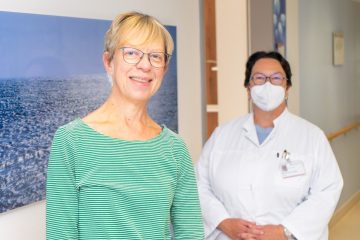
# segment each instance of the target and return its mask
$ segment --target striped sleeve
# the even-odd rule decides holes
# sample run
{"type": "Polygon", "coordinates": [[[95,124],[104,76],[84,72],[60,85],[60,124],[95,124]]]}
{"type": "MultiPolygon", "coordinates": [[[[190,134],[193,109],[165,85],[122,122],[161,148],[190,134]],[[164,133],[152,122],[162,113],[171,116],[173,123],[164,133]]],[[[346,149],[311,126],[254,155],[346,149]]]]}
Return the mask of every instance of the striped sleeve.
{"type": "Polygon", "coordinates": [[[204,239],[204,232],[199,201],[193,165],[188,151],[185,145],[181,140],[177,140],[174,147],[174,154],[178,163],[179,171],[177,183],[171,211],[172,222],[174,227],[175,239],[180,240],[185,239],[200,240],[204,239]]]}
{"type": "Polygon", "coordinates": [[[46,240],[59,240],[63,239],[70,240],[78,240],[78,231],[77,227],[78,221],[78,193],[76,189],[75,179],[74,154],[73,146],[68,133],[64,128],[60,128],[56,133],[52,144],[48,167],[47,177],[46,198],[46,240]]]}

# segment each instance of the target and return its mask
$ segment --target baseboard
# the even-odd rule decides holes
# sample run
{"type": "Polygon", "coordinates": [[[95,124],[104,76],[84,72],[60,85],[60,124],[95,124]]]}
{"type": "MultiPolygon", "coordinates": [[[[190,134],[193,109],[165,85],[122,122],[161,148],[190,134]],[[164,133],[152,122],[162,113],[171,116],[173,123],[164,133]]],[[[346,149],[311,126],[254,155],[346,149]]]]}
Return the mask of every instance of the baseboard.
{"type": "Polygon", "coordinates": [[[344,216],[344,215],[348,213],[350,209],[356,205],[360,200],[360,191],[356,193],[352,196],[352,197],[339,207],[335,212],[329,224],[329,228],[331,228],[335,226],[337,222],[339,222],[344,216]]]}

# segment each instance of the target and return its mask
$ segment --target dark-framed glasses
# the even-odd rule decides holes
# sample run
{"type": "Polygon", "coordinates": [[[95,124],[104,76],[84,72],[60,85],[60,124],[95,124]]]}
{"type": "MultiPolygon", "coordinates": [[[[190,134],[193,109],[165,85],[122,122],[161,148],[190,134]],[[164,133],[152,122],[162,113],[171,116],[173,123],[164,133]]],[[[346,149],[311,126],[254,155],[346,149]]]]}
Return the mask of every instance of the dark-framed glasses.
{"type": "Polygon", "coordinates": [[[266,75],[262,73],[254,73],[251,78],[253,81],[255,85],[262,85],[266,83],[266,82],[268,78],[271,83],[271,84],[276,85],[281,85],[286,78],[280,73],[275,73],[269,76],[266,75]]]}
{"type": "Polygon", "coordinates": [[[126,63],[132,64],[136,64],[140,62],[144,55],[147,55],[150,63],[152,67],[159,68],[165,67],[168,63],[170,59],[171,55],[167,54],[163,52],[154,52],[146,53],[138,49],[129,47],[123,47],[119,49],[121,50],[123,54],[123,58],[126,63]]]}

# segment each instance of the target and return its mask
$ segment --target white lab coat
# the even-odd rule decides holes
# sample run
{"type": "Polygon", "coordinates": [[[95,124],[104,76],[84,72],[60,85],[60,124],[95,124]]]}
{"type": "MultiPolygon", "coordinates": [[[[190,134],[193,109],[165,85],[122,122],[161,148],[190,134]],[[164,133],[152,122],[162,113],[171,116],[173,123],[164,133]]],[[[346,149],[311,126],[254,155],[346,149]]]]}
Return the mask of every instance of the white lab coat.
{"type": "Polygon", "coordinates": [[[338,201],[343,185],[343,180],[337,162],[326,137],[320,129],[307,121],[292,114],[286,110],[274,121],[274,129],[260,146],[257,136],[252,113],[217,128],[203,149],[197,168],[198,187],[205,227],[206,239],[211,240],[229,239],[228,237],[216,228],[221,221],[227,218],[240,218],[262,224],[282,224],[299,240],[328,240],[328,230],[327,226],[338,201]],[[283,160],[277,157],[277,153],[281,153],[285,150],[290,154],[290,161],[303,163],[305,174],[286,178],[282,174],[281,165],[283,160]]]}

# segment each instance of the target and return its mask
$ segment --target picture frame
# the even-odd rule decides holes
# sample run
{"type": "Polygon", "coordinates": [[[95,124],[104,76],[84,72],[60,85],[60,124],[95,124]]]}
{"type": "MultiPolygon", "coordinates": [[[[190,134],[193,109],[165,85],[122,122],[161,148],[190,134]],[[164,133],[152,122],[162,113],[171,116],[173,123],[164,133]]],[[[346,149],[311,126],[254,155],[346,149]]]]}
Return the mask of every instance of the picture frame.
{"type": "Polygon", "coordinates": [[[344,64],[344,36],[343,32],[333,32],[333,65],[336,66],[340,66],[344,64]]]}
{"type": "Polygon", "coordinates": [[[274,44],[274,50],[278,52],[285,57],[286,55],[286,4],[285,0],[273,0],[273,24],[274,44]]]}

